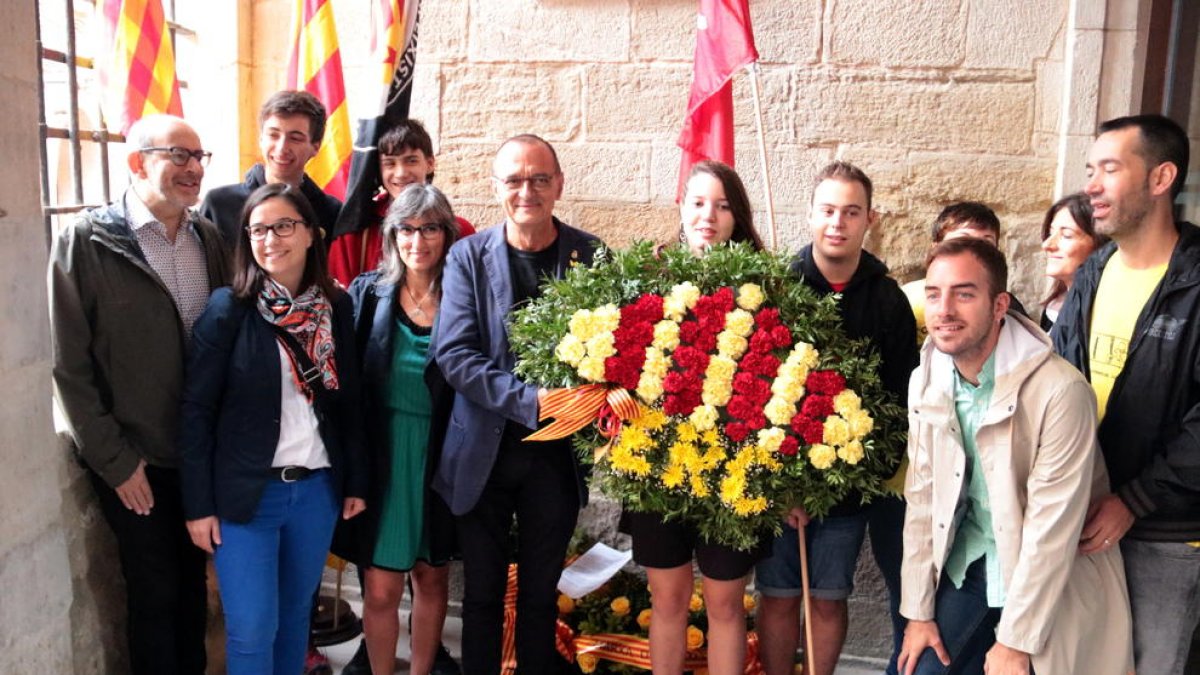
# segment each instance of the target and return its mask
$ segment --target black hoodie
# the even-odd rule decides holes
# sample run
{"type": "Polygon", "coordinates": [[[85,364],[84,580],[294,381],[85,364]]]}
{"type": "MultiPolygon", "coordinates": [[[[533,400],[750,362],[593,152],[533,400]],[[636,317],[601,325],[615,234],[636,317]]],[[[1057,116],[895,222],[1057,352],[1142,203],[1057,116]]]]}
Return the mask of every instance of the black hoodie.
{"type": "MultiPolygon", "coordinates": [[[[233,254],[241,226],[241,211],[251,193],[256,189],[266,184],[265,169],[261,163],[256,164],[247,171],[242,182],[214,188],[208,192],[200,208],[200,213],[216,225],[221,234],[228,253],[233,254]]],[[[323,229],[325,244],[330,243],[334,225],[342,205],[340,200],[323,192],[306,174],[303,178],[300,186],[301,192],[309,201],[319,220],[318,226],[323,229]]]]}

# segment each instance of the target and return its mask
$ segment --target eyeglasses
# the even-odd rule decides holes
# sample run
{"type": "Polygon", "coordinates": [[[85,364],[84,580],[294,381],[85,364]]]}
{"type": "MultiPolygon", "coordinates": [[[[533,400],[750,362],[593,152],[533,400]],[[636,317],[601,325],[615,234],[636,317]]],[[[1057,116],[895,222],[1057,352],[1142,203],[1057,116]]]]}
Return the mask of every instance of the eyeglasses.
{"type": "Polygon", "coordinates": [[[255,223],[250,225],[245,228],[249,236],[252,241],[260,241],[265,240],[268,234],[272,232],[279,238],[286,238],[293,235],[297,225],[306,225],[305,221],[288,218],[282,218],[271,224],[261,223],[255,223]]]}
{"type": "Polygon", "coordinates": [[[212,155],[211,152],[200,150],[190,150],[179,146],[163,147],[149,147],[138,149],[141,153],[155,152],[167,153],[171,162],[176,165],[182,167],[187,166],[190,159],[194,159],[202,166],[207,166],[212,155]]]}
{"type": "Polygon", "coordinates": [[[434,224],[426,224],[419,227],[414,227],[405,225],[396,228],[398,238],[403,239],[410,239],[414,237],[419,233],[421,238],[427,240],[435,238],[443,229],[440,225],[434,224]]]}
{"type": "Polygon", "coordinates": [[[555,176],[548,174],[536,174],[527,177],[515,176],[511,176],[503,178],[496,176],[492,178],[502,185],[510,192],[518,192],[524,184],[528,183],[532,189],[539,191],[544,191],[550,188],[553,184],[555,176]]]}

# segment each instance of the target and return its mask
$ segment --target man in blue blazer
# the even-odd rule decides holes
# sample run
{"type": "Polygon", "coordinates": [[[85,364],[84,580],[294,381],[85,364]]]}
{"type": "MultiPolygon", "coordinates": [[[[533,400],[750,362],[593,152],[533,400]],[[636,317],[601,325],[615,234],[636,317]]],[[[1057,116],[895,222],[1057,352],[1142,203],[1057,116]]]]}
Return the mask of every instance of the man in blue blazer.
{"type": "Polygon", "coordinates": [[[463,610],[463,670],[468,673],[500,673],[504,600],[514,515],[517,525],[518,594],[515,645],[520,671],[528,673],[555,672],[556,585],[580,506],[586,502],[586,469],[579,464],[568,439],[542,443],[521,440],[537,427],[540,400],[546,391],[513,375],[516,359],[509,346],[507,327],[513,311],[539,294],[538,283],[546,277],[560,278],[572,264],[590,264],[599,239],[554,218],[553,208],[563,191],[563,176],[555,151],[546,141],[534,135],[519,135],[502,144],[493,163],[493,189],[507,216],[503,223],[456,244],[449,253],[443,277],[441,308],[430,351],[449,385],[457,391],[434,484],[458,520],[465,579],[463,610]]]}

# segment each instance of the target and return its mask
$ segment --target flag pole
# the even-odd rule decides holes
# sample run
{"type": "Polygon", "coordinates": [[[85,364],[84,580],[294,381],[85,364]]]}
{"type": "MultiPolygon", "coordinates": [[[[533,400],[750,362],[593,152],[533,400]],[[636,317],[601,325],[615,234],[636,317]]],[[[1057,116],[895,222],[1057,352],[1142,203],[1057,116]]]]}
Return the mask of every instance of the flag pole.
{"type": "Polygon", "coordinates": [[[758,75],[759,70],[757,60],[745,66],[749,72],[756,118],[758,147],[766,202],[770,247],[772,251],[778,248],[772,191],[767,160],[763,117],[761,105],[758,75]]]}
{"type": "Polygon", "coordinates": [[[805,650],[806,666],[804,670],[805,675],[815,674],[815,646],[812,633],[812,621],[811,616],[809,572],[806,537],[806,526],[801,524],[798,528],[798,541],[801,563],[803,615],[805,630],[805,650]]]}

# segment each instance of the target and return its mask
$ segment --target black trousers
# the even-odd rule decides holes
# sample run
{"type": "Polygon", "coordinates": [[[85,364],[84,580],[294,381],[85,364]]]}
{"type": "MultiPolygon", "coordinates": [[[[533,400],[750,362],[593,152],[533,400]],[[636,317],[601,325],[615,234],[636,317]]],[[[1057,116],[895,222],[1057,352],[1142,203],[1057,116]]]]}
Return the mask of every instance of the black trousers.
{"type": "Polygon", "coordinates": [[[457,519],[465,580],[463,607],[463,673],[482,675],[500,673],[503,623],[503,610],[508,564],[512,556],[510,535],[515,514],[517,528],[518,587],[515,644],[519,673],[530,675],[557,672],[561,660],[555,651],[556,587],[580,506],[572,449],[567,442],[504,443],[501,448],[482,495],[474,509],[457,519]]]}
{"type": "Polygon", "coordinates": [[[127,636],[132,674],[137,675],[161,675],[165,673],[184,675],[203,675],[206,665],[205,638],[206,614],[206,560],[204,551],[193,545],[187,532],[182,507],[179,471],[148,466],[145,471],[154,496],[154,506],[149,515],[141,516],[126,508],[114,490],[93,472],[88,472],[105,518],[116,537],[127,596],[127,636]]]}

